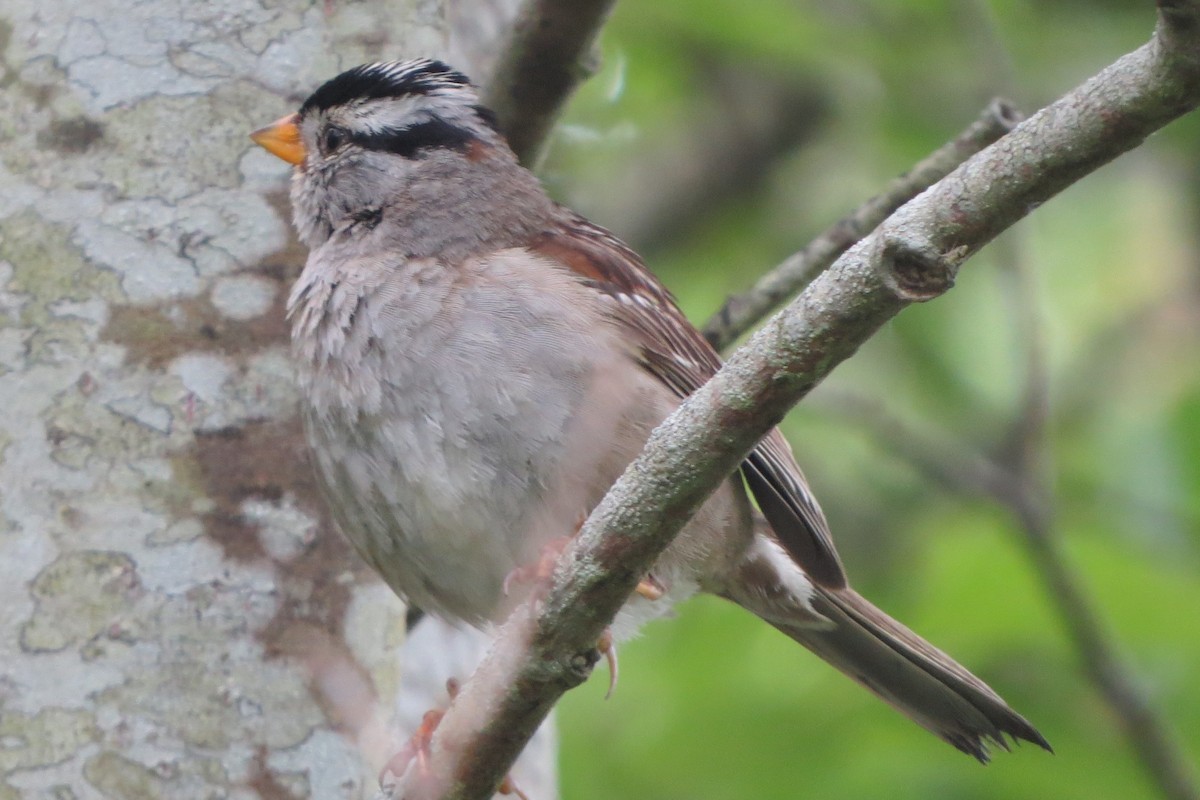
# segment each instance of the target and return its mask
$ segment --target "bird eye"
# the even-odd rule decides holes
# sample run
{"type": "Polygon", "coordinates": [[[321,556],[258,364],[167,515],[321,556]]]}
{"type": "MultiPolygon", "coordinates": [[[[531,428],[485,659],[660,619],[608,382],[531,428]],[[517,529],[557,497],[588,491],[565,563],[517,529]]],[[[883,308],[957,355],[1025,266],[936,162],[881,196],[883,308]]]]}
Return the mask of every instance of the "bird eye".
{"type": "Polygon", "coordinates": [[[347,141],[348,137],[348,133],[345,129],[335,126],[331,126],[325,130],[323,141],[324,148],[327,153],[331,152],[335,150],[347,141]]]}

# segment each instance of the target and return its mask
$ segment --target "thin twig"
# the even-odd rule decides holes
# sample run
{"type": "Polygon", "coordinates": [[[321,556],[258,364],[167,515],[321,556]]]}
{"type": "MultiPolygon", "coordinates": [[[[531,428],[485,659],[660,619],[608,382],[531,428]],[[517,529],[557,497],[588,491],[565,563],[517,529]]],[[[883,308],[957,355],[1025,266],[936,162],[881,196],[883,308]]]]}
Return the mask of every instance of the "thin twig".
{"type": "Polygon", "coordinates": [[[502,130],[515,153],[526,166],[536,166],[548,135],[567,100],[581,82],[595,72],[597,59],[592,51],[599,32],[616,0],[529,0],[518,16],[492,77],[484,91],[484,103],[496,113],[502,130]]]}
{"type": "Polygon", "coordinates": [[[1098,611],[1070,566],[1053,526],[1054,511],[1048,471],[1049,457],[1050,377],[1045,355],[1044,327],[1038,307],[1031,266],[1010,238],[1010,255],[1003,273],[1012,283],[1013,314],[1024,342],[1025,390],[1012,426],[1013,445],[1008,463],[999,465],[1022,491],[995,497],[1020,521],[1028,553],[1077,650],[1084,670],[1119,721],[1132,749],[1164,796],[1173,800],[1196,800],[1200,793],[1179,745],[1139,688],[1102,624],[1098,611]]]}
{"type": "Polygon", "coordinates": [[[704,336],[719,350],[724,349],[764,317],[775,310],[789,297],[801,290],[856,242],[866,235],[903,204],[944,177],[968,158],[1009,132],[1023,118],[1013,105],[1002,99],[995,99],[968,128],[891,183],[882,193],[870,199],[827,229],[801,250],[791,256],[758,280],[749,291],[730,297],[703,327],[704,336]]]}
{"type": "Polygon", "coordinates": [[[718,210],[746,202],[777,169],[780,160],[804,146],[826,122],[830,105],[828,85],[817,81],[799,81],[793,76],[777,76],[760,68],[751,75],[749,67],[710,60],[704,64],[706,77],[697,109],[655,142],[642,141],[620,171],[604,182],[601,192],[589,192],[587,204],[591,212],[652,263],[656,251],[707,227],[718,210]]]}
{"type": "Polygon", "coordinates": [[[940,441],[895,418],[881,404],[842,391],[821,406],[867,431],[893,454],[902,458],[954,493],[987,498],[1014,515],[1032,564],[1078,653],[1081,666],[1117,719],[1139,760],[1164,797],[1174,800],[1197,800],[1196,781],[1178,744],[1139,688],[1128,667],[1123,663],[1079,577],[1070,566],[1053,527],[1054,510],[1043,478],[1027,470],[1029,463],[1017,458],[1007,465],[940,441]]]}
{"type": "Polygon", "coordinates": [[[1020,339],[1019,346],[1023,353],[1021,361],[1024,366],[1023,387],[1019,411],[1013,417],[1010,427],[1008,447],[1000,460],[1012,471],[1042,484],[1046,484],[1047,454],[1048,444],[1046,432],[1050,414],[1050,380],[1046,361],[1044,327],[1038,305],[1039,301],[1030,264],[1023,251],[1016,231],[1000,244],[1001,277],[1007,282],[1010,318],[1015,321],[1013,328],[1020,339]]]}
{"type": "Polygon", "coordinates": [[[1027,488],[1022,494],[1020,503],[1008,505],[1020,522],[1029,554],[1077,650],[1084,670],[1117,718],[1129,742],[1145,769],[1164,797],[1174,800],[1197,800],[1200,796],[1196,779],[1177,741],[1172,737],[1118,655],[1080,581],[1069,566],[1053,527],[1051,505],[1036,488],[1027,488]]]}
{"type": "Polygon", "coordinates": [[[596,656],[594,646],[640,578],[703,501],[784,413],[888,320],[912,302],[931,299],[948,290],[962,261],[1046,199],[1139,143],[1152,132],[1200,104],[1200,0],[1177,0],[1160,16],[1159,35],[1015,129],[908,204],[839,259],[729,360],[725,367],[653,432],[645,449],[610,490],[561,557],[545,596],[518,608],[501,631],[493,649],[443,718],[428,753],[406,777],[407,797],[489,798],[530,736],[562,693],[585,678],[596,656]]]}

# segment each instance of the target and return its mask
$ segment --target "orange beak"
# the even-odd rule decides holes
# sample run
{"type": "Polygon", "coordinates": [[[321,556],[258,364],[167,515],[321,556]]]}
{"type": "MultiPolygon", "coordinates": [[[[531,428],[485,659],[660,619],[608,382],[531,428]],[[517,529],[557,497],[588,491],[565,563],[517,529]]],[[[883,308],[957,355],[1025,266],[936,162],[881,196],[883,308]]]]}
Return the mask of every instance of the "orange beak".
{"type": "Polygon", "coordinates": [[[281,159],[295,165],[301,164],[305,158],[306,152],[300,137],[298,114],[291,114],[280,119],[270,125],[252,132],[249,137],[257,144],[281,159]]]}

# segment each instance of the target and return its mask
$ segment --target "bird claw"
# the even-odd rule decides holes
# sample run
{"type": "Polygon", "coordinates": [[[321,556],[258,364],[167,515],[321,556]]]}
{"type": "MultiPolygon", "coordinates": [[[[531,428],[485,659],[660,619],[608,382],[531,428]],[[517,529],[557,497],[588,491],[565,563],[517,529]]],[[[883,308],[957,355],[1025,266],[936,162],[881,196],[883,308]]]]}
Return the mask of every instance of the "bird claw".
{"type": "Polygon", "coordinates": [[[667,592],[667,587],[652,573],[648,573],[638,584],[635,591],[639,596],[651,601],[656,601],[662,598],[667,592]]]}
{"type": "MultiPolygon", "coordinates": [[[[582,516],[572,534],[551,539],[542,547],[538,560],[532,564],[517,566],[505,576],[502,585],[504,596],[510,596],[515,585],[533,583],[545,583],[552,576],[555,566],[573,539],[579,532],[585,520],[582,516]]],[[[617,652],[611,630],[606,627],[595,647],[604,657],[608,666],[610,678],[605,700],[611,698],[618,683],[619,671],[617,652]]],[[[659,600],[666,594],[667,588],[653,573],[649,573],[640,581],[635,590],[637,594],[648,600],[659,600]]],[[[524,798],[524,794],[513,785],[511,786],[518,796],[524,798]]]]}
{"type": "MultiPolygon", "coordinates": [[[[425,713],[418,728],[393,757],[389,760],[380,773],[379,780],[381,786],[386,786],[390,776],[395,779],[402,777],[415,759],[417,763],[417,768],[423,772],[428,769],[428,762],[433,735],[445,714],[444,710],[433,709],[425,713]]],[[[456,678],[449,678],[446,682],[447,692],[452,703],[459,692],[460,684],[456,678]]]]}
{"type": "MultiPolygon", "coordinates": [[[[445,715],[446,711],[434,709],[426,712],[423,716],[422,721],[412,736],[388,762],[380,773],[379,782],[381,787],[388,788],[389,784],[401,778],[409,768],[415,758],[418,769],[423,774],[427,772],[433,735],[445,715]]],[[[520,800],[529,800],[528,796],[520,789],[510,774],[505,776],[497,791],[503,795],[513,795],[520,800]]],[[[457,679],[451,677],[446,682],[446,689],[451,702],[455,700],[462,686],[457,679]]]]}
{"type": "Polygon", "coordinates": [[[430,710],[423,715],[421,723],[411,737],[387,763],[380,773],[379,782],[381,786],[387,786],[390,779],[398,779],[404,775],[415,759],[418,769],[422,771],[427,770],[433,734],[444,716],[444,711],[430,710]]]}
{"type": "Polygon", "coordinates": [[[618,681],[619,671],[617,652],[611,629],[606,627],[597,643],[596,649],[604,656],[608,666],[610,678],[608,689],[605,696],[606,700],[610,699],[614,692],[618,681]]]}
{"type": "Polygon", "coordinates": [[[561,536],[548,541],[541,549],[539,557],[533,564],[517,566],[506,575],[502,584],[502,589],[505,596],[510,596],[513,588],[518,585],[547,582],[552,575],[559,559],[571,541],[574,536],[561,536]]]}
{"type": "Polygon", "coordinates": [[[518,787],[510,774],[505,776],[497,789],[498,793],[505,796],[514,795],[521,800],[529,800],[528,796],[518,787]]]}

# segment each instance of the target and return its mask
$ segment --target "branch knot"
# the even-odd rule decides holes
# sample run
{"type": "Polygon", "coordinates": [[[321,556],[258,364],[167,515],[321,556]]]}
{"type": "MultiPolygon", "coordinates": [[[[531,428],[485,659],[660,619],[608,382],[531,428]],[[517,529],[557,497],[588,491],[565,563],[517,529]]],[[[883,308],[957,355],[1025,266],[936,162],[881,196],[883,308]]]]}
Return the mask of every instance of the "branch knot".
{"type": "Polygon", "coordinates": [[[565,663],[564,678],[570,686],[578,685],[586,681],[601,655],[597,648],[584,651],[576,652],[567,659],[565,663]]]}
{"type": "Polygon", "coordinates": [[[917,245],[883,234],[876,262],[884,283],[903,302],[924,302],[941,295],[953,287],[958,265],[965,259],[965,254],[955,250],[944,254],[929,246],[917,245]]]}

